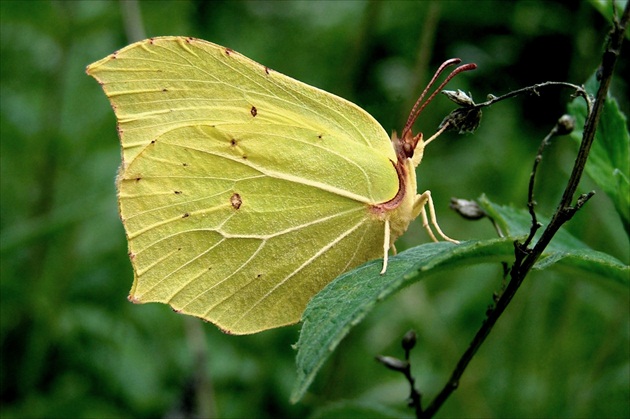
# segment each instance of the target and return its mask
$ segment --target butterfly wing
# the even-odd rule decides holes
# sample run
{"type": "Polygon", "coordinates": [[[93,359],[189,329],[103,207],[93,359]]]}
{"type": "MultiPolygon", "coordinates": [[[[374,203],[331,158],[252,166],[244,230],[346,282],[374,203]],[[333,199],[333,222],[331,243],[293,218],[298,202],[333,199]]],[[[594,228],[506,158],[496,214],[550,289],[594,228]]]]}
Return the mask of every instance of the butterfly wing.
{"type": "Polygon", "coordinates": [[[370,212],[370,205],[390,200],[398,192],[398,178],[392,162],[397,160],[386,132],[370,115],[350,102],[272,71],[224,47],[191,38],[172,37],[152,39],[133,44],[88,67],[88,73],[100,82],[117,116],[123,161],[117,182],[121,217],[126,230],[135,279],[129,298],[136,303],[156,301],[170,304],[175,310],[207,319],[230,333],[250,333],[297,322],[310,298],[339,274],[382,254],[384,223],[370,212]]]}

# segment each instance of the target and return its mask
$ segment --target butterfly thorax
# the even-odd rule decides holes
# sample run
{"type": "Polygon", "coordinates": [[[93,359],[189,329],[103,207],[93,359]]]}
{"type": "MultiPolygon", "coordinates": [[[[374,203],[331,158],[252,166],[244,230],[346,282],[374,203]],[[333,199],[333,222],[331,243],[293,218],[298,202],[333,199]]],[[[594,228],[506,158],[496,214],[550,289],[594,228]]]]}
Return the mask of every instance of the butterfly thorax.
{"type": "Polygon", "coordinates": [[[394,131],[391,140],[397,156],[397,162],[392,162],[396,169],[399,181],[399,189],[396,195],[390,200],[381,204],[372,207],[372,211],[380,220],[389,220],[391,239],[392,243],[405,232],[411,222],[417,215],[414,210],[414,204],[417,191],[417,186],[415,169],[422,159],[424,148],[424,144],[421,133],[413,136],[408,130],[403,138],[399,138],[394,131]]]}

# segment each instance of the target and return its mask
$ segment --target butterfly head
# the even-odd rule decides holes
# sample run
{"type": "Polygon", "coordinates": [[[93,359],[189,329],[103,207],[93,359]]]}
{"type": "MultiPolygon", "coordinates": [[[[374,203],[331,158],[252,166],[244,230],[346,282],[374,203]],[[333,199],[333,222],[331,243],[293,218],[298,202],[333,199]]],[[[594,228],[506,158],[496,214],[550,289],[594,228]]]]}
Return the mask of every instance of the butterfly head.
{"type": "Polygon", "coordinates": [[[419,143],[420,144],[423,144],[423,134],[419,133],[415,135],[412,134],[411,130],[404,131],[404,134],[400,138],[395,130],[392,134],[391,140],[394,145],[397,157],[399,162],[408,159],[413,158],[419,143]]]}

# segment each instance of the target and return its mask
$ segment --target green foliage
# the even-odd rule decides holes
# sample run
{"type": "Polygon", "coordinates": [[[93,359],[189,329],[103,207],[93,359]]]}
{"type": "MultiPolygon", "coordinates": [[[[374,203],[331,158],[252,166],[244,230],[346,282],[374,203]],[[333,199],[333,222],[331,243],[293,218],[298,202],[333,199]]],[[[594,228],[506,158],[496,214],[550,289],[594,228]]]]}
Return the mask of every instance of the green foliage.
{"type": "MultiPolygon", "coordinates": [[[[600,122],[586,167],[586,172],[609,197],[613,203],[623,223],[626,233],[630,235],[630,135],[628,131],[627,119],[620,109],[617,101],[609,95],[606,100],[600,122]]],[[[570,136],[579,144],[581,140],[585,120],[587,112],[586,105],[582,100],[575,100],[569,104],[569,112],[576,117],[576,129],[570,136]]],[[[594,73],[584,86],[591,95],[595,96],[599,85],[594,73]]]]}
{"type": "Polygon", "coordinates": [[[369,418],[374,419],[401,418],[413,417],[403,412],[398,411],[381,406],[363,402],[360,403],[348,401],[341,401],[329,405],[315,411],[310,419],[331,419],[336,418],[355,419],[369,418]]]}
{"type": "MultiPolygon", "coordinates": [[[[349,99],[370,112],[387,130],[400,129],[428,74],[444,59],[457,56],[480,67],[451,85],[480,98],[549,79],[582,83],[596,70],[608,22],[589,2],[500,1],[404,2],[218,2],[188,1],[139,2],[139,22],[127,8],[131,2],[90,1],[0,1],[1,106],[0,111],[0,406],[2,418],[43,417],[163,417],[198,413],[191,391],[201,376],[211,380],[212,394],[206,398],[218,417],[304,417],[321,409],[330,416],[344,416],[333,403],[344,397],[349,405],[405,412],[406,382],[373,360],[376,353],[398,354],[400,336],[413,327],[419,336],[411,359],[418,386],[428,400],[445,381],[500,286],[502,271],[497,264],[472,265],[435,273],[381,302],[340,342],[300,403],[292,406],[288,401],[295,378],[294,353],[289,346],[297,340],[299,326],[245,337],[222,335],[214,326],[187,320],[163,306],[136,306],[125,300],[133,279],[123,229],[117,214],[114,180],[120,159],[114,116],[99,86],[84,73],[86,65],[136,40],[125,34],[145,27],[147,36],[190,35],[228,46],[280,72],[349,99]],[[423,29],[435,36],[421,39],[423,29]]],[[[629,288],[593,272],[548,260],[553,267],[532,273],[440,414],[445,417],[629,417],[629,288]]],[[[557,90],[535,97],[504,102],[484,112],[482,124],[473,136],[444,135],[428,147],[418,173],[419,188],[432,190],[440,223],[447,234],[461,240],[485,241],[497,235],[489,222],[465,222],[446,209],[450,196],[469,198],[485,194],[502,208],[524,209],[528,178],[537,146],[565,109],[571,92],[557,90]]],[[[628,264],[629,242],[612,199],[599,192],[566,226],[567,234],[628,264]]],[[[555,209],[576,150],[560,138],[551,145],[541,164],[536,194],[541,220],[555,209]]],[[[430,136],[453,104],[439,97],[423,113],[415,128],[430,136]]],[[[400,252],[429,240],[418,223],[396,243],[400,252]]],[[[627,79],[618,76],[612,92],[625,114],[629,110],[627,79]]],[[[578,192],[603,191],[597,183],[586,178],[578,192]]],[[[616,74],[629,74],[626,44],[616,74]]]]}
{"type": "MultiPolygon", "coordinates": [[[[492,262],[509,262],[514,256],[514,240],[522,240],[524,236],[510,235],[504,238],[481,241],[470,241],[455,245],[448,243],[429,243],[409,249],[391,258],[386,275],[380,275],[381,261],[371,261],[352,271],[340,276],[311,300],[303,316],[303,325],[297,345],[297,364],[298,376],[292,397],[292,401],[298,401],[303,395],[326,359],[344,337],[374,308],[375,304],[416,281],[428,279],[432,273],[440,272],[457,267],[492,262]]],[[[548,268],[556,264],[577,270],[579,274],[598,273],[604,279],[614,280],[626,285],[630,283],[630,268],[609,255],[586,248],[565,231],[543,256],[535,268],[540,270],[548,268]]],[[[526,210],[516,211],[511,208],[503,208],[483,198],[483,206],[491,211],[494,221],[508,227],[507,234],[528,230],[531,223],[526,210]]]]}

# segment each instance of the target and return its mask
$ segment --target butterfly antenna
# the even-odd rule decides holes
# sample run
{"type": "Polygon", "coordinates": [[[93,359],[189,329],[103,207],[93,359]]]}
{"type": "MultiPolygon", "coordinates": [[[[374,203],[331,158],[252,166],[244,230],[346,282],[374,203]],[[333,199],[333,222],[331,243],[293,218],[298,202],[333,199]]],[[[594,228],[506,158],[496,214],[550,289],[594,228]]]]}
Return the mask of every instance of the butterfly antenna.
{"type": "Polygon", "coordinates": [[[465,71],[476,69],[477,65],[473,63],[465,64],[454,69],[447,77],[434,91],[428,98],[427,100],[423,102],[424,98],[430,89],[435,83],[437,79],[447,67],[461,63],[461,59],[457,58],[453,58],[442,63],[414,105],[402,133],[401,138],[405,138],[406,133],[411,130],[411,128],[422,111],[426,106],[445,86],[448,82],[458,74],[465,71]]]}

